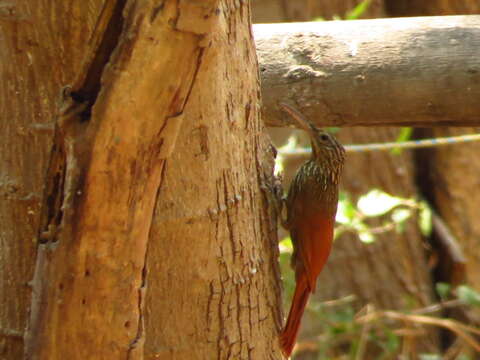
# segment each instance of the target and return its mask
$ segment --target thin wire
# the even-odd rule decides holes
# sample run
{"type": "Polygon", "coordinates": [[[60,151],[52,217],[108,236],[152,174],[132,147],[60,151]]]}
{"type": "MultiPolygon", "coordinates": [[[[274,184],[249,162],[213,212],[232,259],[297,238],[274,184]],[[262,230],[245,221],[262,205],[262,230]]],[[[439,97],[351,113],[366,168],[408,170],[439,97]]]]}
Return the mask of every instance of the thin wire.
{"type": "MultiPolygon", "coordinates": [[[[347,152],[359,152],[378,151],[394,149],[404,149],[421,148],[439,146],[456,144],[476,141],[480,141],[480,134],[470,134],[466,135],[439,138],[423,139],[401,142],[372,143],[368,144],[348,145],[344,146],[347,152]]],[[[298,149],[284,150],[280,150],[280,154],[291,155],[306,155],[311,153],[311,149],[303,148],[298,149]]]]}

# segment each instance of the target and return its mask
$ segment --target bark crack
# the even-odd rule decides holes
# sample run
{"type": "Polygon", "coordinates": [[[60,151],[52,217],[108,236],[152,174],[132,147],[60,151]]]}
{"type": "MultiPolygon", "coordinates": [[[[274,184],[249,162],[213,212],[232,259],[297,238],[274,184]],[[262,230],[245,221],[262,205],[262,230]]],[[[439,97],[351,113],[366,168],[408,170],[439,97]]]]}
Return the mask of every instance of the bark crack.
{"type": "Polygon", "coordinates": [[[227,181],[226,172],[224,172],[223,174],[223,178],[224,188],[223,186],[224,194],[224,202],[223,206],[221,205],[220,211],[221,209],[222,211],[225,206],[225,211],[227,223],[227,226],[229,234],[229,238],[231,243],[232,249],[232,256],[235,261],[235,255],[236,255],[238,251],[237,250],[235,239],[233,231],[234,228],[232,220],[228,210],[227,204],[229,199],[228,192],[227,181]]]}
{"type": "Polygon", "coordinates": [[[168,119],[178,117],[183,114],[185,108],[188,102],[193,89],[197,79],[199,71],[201,67],[202,62],[205,51],[205,48],[201,47],[200,46],[198,54],[194,72],[192,77],[192,81],[190,83],[185,96],[182,103],[178,104],[176,100],[180,98],[175,96],[170,106],[170,114],[166,118],[167,121],[165,123],[161,128],[159,133],[162,133],[164,129],[167,125],[168,119]]]}
{"type": "Polygon", "coordinates": [[[101,36],[90,41],[99,43],[97,48],[93,50],[91,57],[84,65],[84,71],[78,75],[77,80],[72,87],[72,98],[78,102],[88,102],[90,111],[101,89],[101,79],[106,67],[109,62],[112,55],[119,44],[124,25],[124,19],[122,14],[126,4],[126,0],[111,0],[106,2],[101,12],[97,22],[93,36],[101,36]],[[98,33],[102,35],[95,35],[98,33]]]}
{"type": "Polygon", "coordinates": [[[106,3],[102,9],[95,28],[94,35],[98,41],[98,48],[92,50],[90,60],[86,60],[81,71],[77,75],[77,79],[73,86],[66,86],[62,89],[59,104],[60,108],[55,123],[55,134],[46,177],[46,189],[43,200],[42,219],[38,238],[40,243],[53,242],[57,240],[59,228],[71,222],[71,216],[65,220],[64,213],[73,208],[73,203],[81,192],[82,178],[89,159],[89,150],[90,141],[86,137],[86,133],[91,114],[91,109],[96,100],[101,88],[101,78],[104,70],[118,44],[123,27],[123,19],[122,12],[127,0],[111,1],[106,3]]]}
{"type": "Polygon", "coordinates": [[[46,335],[40,331],[45,315],[45,309],[48,305],[45,299],[48,294],[50,266],[53,257],[47,253],[56,249],[55,243],[59,240],[72,241],[76,233],[76,212],[81,211],[81,205],[84,179],[91,154],[91,141],[94,135],[90,129],[91,110],[101,89],[101,78],[113,52],[117,48],[123,28],[123,20],[122,13],[127,0],[108,0],[100,13],[94,32],[90,41],[91,47],[86,59],[77,74],[72,86],[66,86],[62,89],[58,112],[55,121],[55,132],[45,181],[46,186],[42,201],[41,220],[39,228],[39,244],[32,284],[31,310],[29,322],[25,334],[25,350],[26,358],[33,358],[42,345],[42,337],[46,335]]]}
{"type": "MultiPolygon", "coordinates": [[[[143,345],[145,341],[145,331],[144,333],[145,325],[145,314],[144,310],[146,297],[147,286],[147,282],[148,266],[147,262],[149,250],[148,241],[147,243],[144,258],[142,272],[141,282],[140,286],[138,290],[138,326],[135,338],[131,342],[127,351],[126,360],[137,358],[136,350],[143,352],[143,345]]],[[[157,201],[160,191],[165,180],[166,172],[167,165],[165,160],[160,176],[160,180],[155,197],[155,204],[157,201]]],[[[137,355],[140,359],[144,353],[137,355]]],[[[148,237],[150,238],[150,233],[148,237]]]]}
{"type": "Polygon", "coordinates": [[[143,351],[143,345],[145,341],[145,337],[144,330],[145,327],[144,322],[144,308],[146,296],[147,284],[147,265],[148,243],[147,246],[147,250],[145,254],[144,266],[142,270],[141,286],[138,290],[138,326],[136,336],[130,344],[127,353],[126,359],[128,360],[137,358],[136,350],[143,351]]]}

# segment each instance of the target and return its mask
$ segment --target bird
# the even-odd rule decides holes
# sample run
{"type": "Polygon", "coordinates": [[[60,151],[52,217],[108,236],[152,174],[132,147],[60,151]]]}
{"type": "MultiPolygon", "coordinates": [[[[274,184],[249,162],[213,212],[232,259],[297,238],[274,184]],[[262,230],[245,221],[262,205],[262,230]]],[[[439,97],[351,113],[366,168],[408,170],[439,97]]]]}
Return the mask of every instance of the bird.
{"type": "Polygon", "coordinates": [[[332,134],[316,127],[299,112],[288,104],[280,103],[281,108],[293,118],[303,130],[310,135],[312,152],[310,158],[298,170],[291,184],[287,195],[283,202],[286,209],[286,220],[282,221],[283,225],[290,233],[293,246],[293,251],[291,259],[291,266],[295,272],[296,285],[288,317],[285,325],[279,336],[281,349],[286,358],[290,356],[295,344],[302,316],[310,294],[315,292],[317,278],[326,263],[330,253],[334,236],[334,225],[338,202],[339,181],[345,160],[345,151],[343,147],[332,134]]]}

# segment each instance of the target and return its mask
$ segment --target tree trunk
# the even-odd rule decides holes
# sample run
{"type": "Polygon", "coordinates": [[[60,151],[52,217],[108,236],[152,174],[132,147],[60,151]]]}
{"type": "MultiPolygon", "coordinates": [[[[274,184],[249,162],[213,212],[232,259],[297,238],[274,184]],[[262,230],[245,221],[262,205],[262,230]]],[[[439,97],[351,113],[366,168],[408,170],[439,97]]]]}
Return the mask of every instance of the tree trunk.
{"type": "Polygon", "coordinates": [[[263,173],[272,173],[270,144],[260,119],[257,61],[249,27],[250,9],[245,3],[235,8],[232,2],[224,4],[219,28],[214,39],[214,46],[207,50],[184,113],[184,121],[175,150],[165,169],[150,237],[147,259],[149,279],[146,301],[146,336],[145,353],[147,359],[281,359],[276,332],[281,328],[279,275],[276,227],[265,208],[259,186],[263,181],[263,173]]]}
{"type": "Polygon", "coordinates": [[[250,28],[248,3],[224,0],[197,3],[114,1],[42,5],[26,2],[2,7],[2,25],[5,29],[2,69],[7,75],[2,98],[17,100],[1,103],[7,119],[2,155],[2,201],[0,222],[5,231],[2,237],[1,320],[2,358],[55,359],[175,358],[279,358],[276,334],[281,324],[275,226],[260,188],[272,170],[268,141],[261,134],[257,64],[250,28]],[[30,319],[24,345],[22,339],[29,310],[30,319]],[[64,89],[57,108],[58,93],[64,84],[71,85],[64,89]],[[158,203],[154,222],[154,208],[158,193],[158,203]],[[32,294],[26,287],[32,278],[32,294]]]}
{"type": "Polygon", "coordinates": [[[0,358],[5,359],[22,359],[24,350],[24,335],[31,299],[31,283],[35,261],[46,167],[48,162],[53,136],[53,121],[61,85],[71,83],[77,69],[81,66],[83,55],[88,49],[87,39],[91,38],[95,24],[93,14],[99,14],[102,4],[97,1],[91,1],[80,7],[70,2],[44,2],[27,0],[2,4],[0,8],[0,25],[2,32],[0,39],[0,67],[2,75],[0,108],[3,115],[0,119],[2,139],[0,143],[0,226],[1,230],[0,255],[0,358]]]}

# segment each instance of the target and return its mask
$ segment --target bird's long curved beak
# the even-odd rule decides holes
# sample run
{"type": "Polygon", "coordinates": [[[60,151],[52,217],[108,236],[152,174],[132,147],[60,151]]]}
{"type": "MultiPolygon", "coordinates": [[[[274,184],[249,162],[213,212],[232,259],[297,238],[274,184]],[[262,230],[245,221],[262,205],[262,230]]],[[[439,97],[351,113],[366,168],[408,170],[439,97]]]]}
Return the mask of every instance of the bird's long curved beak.
{"type": "Polygon", "coordinates": [[[300,112],[289,105],[281,102],[279,104],[283,110],[289,114],[297,123],[302,129],[306,131],[311,135],[315,136],[315,130],[316,130],[312,123],[303,116],[300,112]]]}

